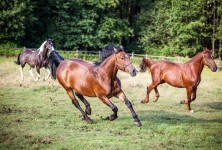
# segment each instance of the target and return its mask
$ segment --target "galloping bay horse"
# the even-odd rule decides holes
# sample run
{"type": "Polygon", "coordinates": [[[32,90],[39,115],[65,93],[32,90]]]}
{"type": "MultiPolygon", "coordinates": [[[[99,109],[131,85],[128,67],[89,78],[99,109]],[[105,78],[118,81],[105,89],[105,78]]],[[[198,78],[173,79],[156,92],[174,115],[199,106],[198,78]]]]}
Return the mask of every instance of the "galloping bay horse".
{"type": "Polygon", "coordinates": [[[204,48],[204,50],[195,56],[189,61],[185,63],[180,64],[169,61],[164,60],[160,61],[151,61],[153,60],[143,58],[140,64],[141,71],[146,71],[147,66],[150,70],[151,75],[152,79],[152,83],[147,87],[147,93],[145,99],[140,102],[144,103],[148,103],[149,101],[149,95],[150,93],[154,88],[155,92],[155,98],[154,102],[156,102],[160,96],[157,87],[160,84],[167,83],[172,86],[179,88],[186,88],[187,96],[187,100],[185,100],[181,101],[181,104],[187,104],[187,107],[190,112],[195,112],[190,108],[190,103],[196,99],[197,86],[198,86],[201,80],[201,74],[205,64],[207,66],[212,69],[211,70],[212,72],[216,72],[217,68],[217,67],[212,56],[212,51],[206,48],[204,48]]]}
{"type": "Polygon", "coordinates": [[[49,60],[52,72],[52,77],[58,80],[59,82],[67,92],[72,101],[76,108],[78,108],[82,114],[84,120],[88,123],[92,123],[92,120],[87,116],[91,114],[91,108],[89,103],[83,96],[93,97],[97,97],[105,104],[113,110],[113,114],[105,118],[109,120],[114,120],[118,117],[117,114],[118,109],[109,99],[114,96],[118,98],[125,103],[131,112],[134,119],[135,125],[139,127],[142,125],[136,113],[135,112],[131,103],[127,98],[121,88],[121,83],[117,76],[118,70],[122,70],[132,75],[130,76],[134,76],[138,73],[135,68],[132,64],[129,57],[124,51],[122,47],[107,46],[101,53],[103,54],[104,50],[106,53],[103,61],[92,64],[85,61],[79,59],[75,59],[63,60],[58,54],[53,51],[50,53],[49,60]],[[81,108],[79,103],[75,96],[75,95],[84,103],[86,107],[85,111],[81,108]],[[109,53],[107,56],[107,51],[109,53]]]}
{"type": "Polygon", "coordinates": [[[53,44],[53,40],[49,39],[45,41],[44,41],[40,47],[39,49],[35,49],[25,48],[24,49],[18,56],[17,61],[15,61],[16,64],[21,66],[20,67],[21,78],[22,82],[24,80],[23,69],[24,68],[26,63],[29,64],[30,68],[29,72],[31,76],[34,81],[38,81],[40,78],[41,77],[40,72],[40,68],[44,67],[47,69],[48,75],[43,79],[46,80],[48,79],[50,75],[50,71],[48,68],[48,58],[47,54],[49,50],[54,50],[53,44]],[[35,67],[38,74],[38,78],[37,76],[36,80],[32,72],[35,67]]]}

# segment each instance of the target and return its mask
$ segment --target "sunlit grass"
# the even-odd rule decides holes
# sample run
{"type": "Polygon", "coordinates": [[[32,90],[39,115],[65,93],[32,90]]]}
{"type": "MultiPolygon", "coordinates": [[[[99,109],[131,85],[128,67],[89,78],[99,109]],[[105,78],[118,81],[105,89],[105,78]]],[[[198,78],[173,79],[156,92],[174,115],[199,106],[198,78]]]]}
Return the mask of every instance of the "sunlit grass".
{"type": "MultiPolygon", "coordinates": [[[[0,120],[1,124],[0,129],[0,149],[99,149],[133,149],[211,149],[221,149],[222,145],[222,91],[222,71],[213,73],[206,67],[202,74],[202,80],[198,88],[197,94],[197,98],[190,106],[196,111],[193,114],[188,112],[186,106],[179,104],[180,100],[185,99],[186,95],[185,89],[174,88],[166,84],[159,86],[160,97],[157,103],[153,103],[154,91],[151,92],[149,104],[141,104],[140,102],[144,97],[146,92],[146,88],[151,81],[149,72],[139,73],[136,77],[132,77],[128,74],[120,71],[118,75],[122,83],[122,87],[129,100],[133,103],[134,108],[140,118],[143,126],[140,128],[135,127],[130,112],[124,103],[115,98],[111,99],[118,108],[118,118],[114,121],[107,121],[100,119],[111,114],[111,110],[96,98],[86,98],[91,103],[93,124],[88,124],[82,120],[80,112],[72,105],[71,101],[63,88],[55,80],[41,81],[47,72],[43,69],[41,70],[42,78],[36,83],[33,82],[28,72],[28,67],[24,68],[25,78],[25,82],[20,82],[20,76],[19,67],[12,62],[17,58],[4,58],[0,57],[0,120]]],[[[84,104],[80,103],[83,108],[84,104]]]]}

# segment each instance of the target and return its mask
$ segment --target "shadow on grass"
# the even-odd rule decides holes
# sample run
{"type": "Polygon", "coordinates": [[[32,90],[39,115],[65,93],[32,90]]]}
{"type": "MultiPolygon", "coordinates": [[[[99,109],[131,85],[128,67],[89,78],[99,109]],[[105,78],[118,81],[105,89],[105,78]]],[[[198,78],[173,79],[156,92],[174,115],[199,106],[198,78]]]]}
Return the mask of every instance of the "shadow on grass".
{"type": "Polygon", "coordinates": [[[203,105],[210,107],[212,109],[218,110],[222,110],[222,102],[211,102],[203,105]]]}
{"type": "MultiPolygon", "coordinates": [[[[163,123],[172,125],[179,124],[196,123],[222,123],[222,118],[220,119],[211,119],[199,118],[195,117],[195,113],[193,114],[188,114],[188,112],[184,113],[184,115],[179,114],[163,110],[149,111],[150,110],[146,111],[140,111],[139,110],[138,115],[142,123],[149,124],[151,123],[156,124],[161,124],[163,123]]],[[[121,116],[122,121],[123,120],[126,120],[131,121],[132,119],[132,117],[130,116],[121,116]]]]}

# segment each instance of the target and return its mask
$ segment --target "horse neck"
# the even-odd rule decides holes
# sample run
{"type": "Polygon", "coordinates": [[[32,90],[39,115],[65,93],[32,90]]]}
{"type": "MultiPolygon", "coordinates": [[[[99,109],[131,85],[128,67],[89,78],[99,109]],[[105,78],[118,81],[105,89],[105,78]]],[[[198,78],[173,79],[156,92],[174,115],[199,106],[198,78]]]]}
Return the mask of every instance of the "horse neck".
{"type": "Polygon", "coordinates": [[[45,47],[42,52],[39,53],[39,55],[44,61],[47,55],[47,49],[45,47]]]}
{"type": "Polygon", "coordinates": [[[100,66],[104,71],[106,74],[110,79],[114,79],[116,76],[118,71],[117,67],[115,63],[115,56],[114,54],[105,59],[104,62],[101,63],[100,66]]]}
{"type": "Polygon", "coordinates": [[[201,74],[204,67],[203,61],[201,60],[203,60],[203,56],[202,53],[200,53],[198,54],[191,59],[191,60],[186,63],[190,65],[188,66],[192,66],[192,68],[198,68],[194,70],[196,74],[200,75],[201,74]]]}

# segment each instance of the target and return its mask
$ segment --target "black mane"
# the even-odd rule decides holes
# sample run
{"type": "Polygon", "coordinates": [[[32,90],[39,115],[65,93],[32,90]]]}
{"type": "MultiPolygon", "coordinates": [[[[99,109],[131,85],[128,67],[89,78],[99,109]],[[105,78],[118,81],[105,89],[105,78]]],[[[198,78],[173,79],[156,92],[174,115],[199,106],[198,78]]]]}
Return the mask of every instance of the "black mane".
{"type": "Polygon", "coordinates": [[[93,64],[99,65],[100,64],[107,58],[115,52],[114,49],[115,48],[119,51],[117,52],[124,51],[123,47],[121,46],[120,46],[109,45],[105,47],[101,50],[100,55],[100,61],[93,62],[95,63],[93,64]]]}

